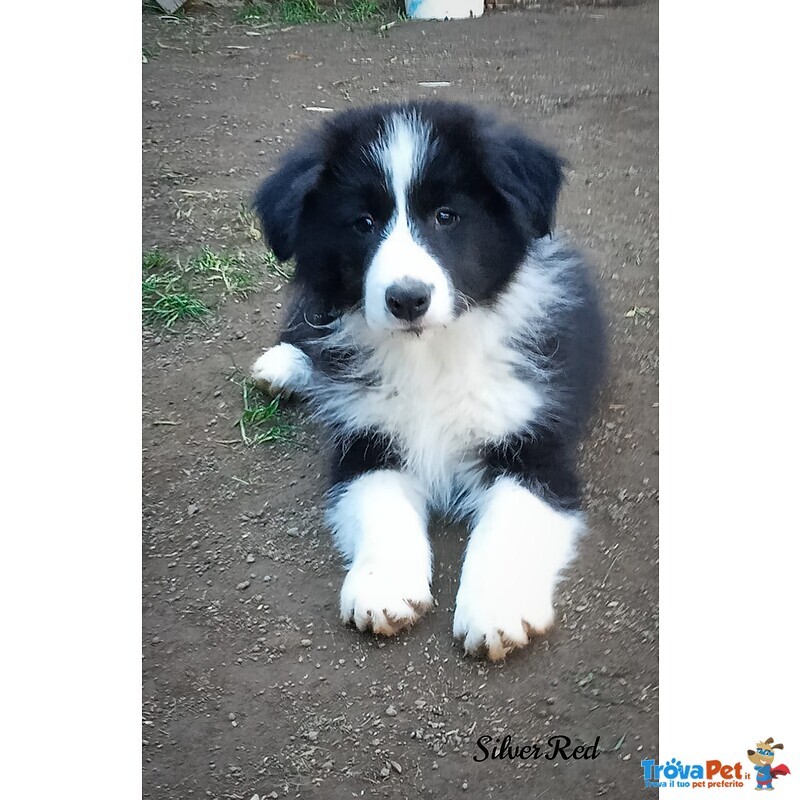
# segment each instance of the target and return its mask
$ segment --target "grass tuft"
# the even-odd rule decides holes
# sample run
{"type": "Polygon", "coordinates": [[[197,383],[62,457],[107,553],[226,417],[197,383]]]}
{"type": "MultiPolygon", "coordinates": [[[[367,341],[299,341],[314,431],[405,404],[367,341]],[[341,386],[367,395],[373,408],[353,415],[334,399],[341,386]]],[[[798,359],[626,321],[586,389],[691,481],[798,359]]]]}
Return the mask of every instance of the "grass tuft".
{"type": "Polygon", "coordinates": [[[237,216],[238,220],[242,227],[246,236],[253,241],[258,241],[263,237],[256,217],[252,211],[246,204],[242,203],[237,216]]]}
{"type": "Polygon", "coordinates": [[[275,4],[281,21],[286,24],[295,25],[299,25],[325,21],[326,16],[324,12],[318,5],[316,0],[280,0],[275,4]]]}
{"type": "Polygon", "coordinates": [[[354,0],[348,8],[347,15],[349,19],[355,22],[364,22],[374,18],[383,16],[383,10],[380,5],[376,0],[354,0]]]}
{"type": "Polygon", "coordinates": [[[247,0],[235,15],[236,21],[243,24],[258,24],[262,26],[271,24],[300,25],[325,22],[330,23],[358,24],[373,20],[402,20],[406,18],[393,0],[342,0],[330,6],[321,7],[317,0],[277,0],[271,3],[265,3],[247,0]]]}
{"type": "Polygon", "coordinates": [[[222,284],[222,296],[234,295],[242,297],[257,286],[258,280],[257,269],[242,254],[216,253],[205,245],[199,255],[188,260],[186,267],[187,272],[200,277],[212,284],[222,284]]]}
{"type": "Polygon", "coordinates": [[[264,4],[256,2],[252,2],[248,0],[236,14],[236,21],[240,23],[249,23],[260,22],[271,19],[271,14],[269,8],[264,4]]]}
{"type": "Polygon", "coordinates": [[[184,265],[156,248],[142,254],[142,307],[145,320],[160,323],[169,328],[182,319],[200,319],[210,311],[209,305],[229,297],[242,298],[259,286],[266,273],[270,272],[286,281],[291,280],[291,268],[280,264],[271,251],[261,251],[258,255],[248,256],[242,253],[217,252],[205,245],[198,254],[189,258],[184,265]]]}
{"type": "Polygon", "coordinates": [[[277,396],[267,401],[265,396],[255,385],[251,379],[246,378],[241,381],[243,410],[237,425],[243,442],[250,446],[276,441],[288,441],[293,427],[280,420],[280,400],[277,396]]]}
{"type": "Polygon", "coordinates": [[[271,250],[263,254],[263,260],[265,268],[271,273],[281,278],[286,281],[291,281],[294,275],[294,263],[281,263],[271,250]]]}
{"type": "Polygon", "coordinates": [[[202,319],[210,310],[183,279],[181,275],[172,265],[171,259],[159,250],[153,249],[143,254],[142,263],[142,310],[145,320],[161,324],[170,330],[180,320],[202,319]]]}

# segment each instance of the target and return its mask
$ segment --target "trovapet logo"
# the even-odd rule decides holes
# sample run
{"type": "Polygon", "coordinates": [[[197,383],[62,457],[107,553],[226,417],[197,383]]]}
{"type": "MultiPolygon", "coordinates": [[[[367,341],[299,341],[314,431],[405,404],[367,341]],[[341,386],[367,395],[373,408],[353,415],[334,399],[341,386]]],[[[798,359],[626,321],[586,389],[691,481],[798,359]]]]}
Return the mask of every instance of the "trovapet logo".
{"type": "Polygon", "coordinates": [[[664,764],[658,764],[652,759],[642,761],[644,783],[646,788],[715,788],[744,787],[744,780],[750,776],[743,770],[742,763],[726,764],[719,760],[708,760],[702,763],[685,764],[674,758],[664,764]]]}
{"type": "Polygon", "coordinates": [[[661,765],[653,759],[642,760],[643,776],[645,788],[681,788],[690,789],[721,788],[732,789],[755,785],[754,789],[762,791],[771,791],[775,789],[774,779],[792,774],[785,764],[774,765],[775,751],[784,749],[783,743],[776,743],[772,737],[762,741],[757,742],[755,750],[751,749],[747,750],[747,759],[752,765],[743,766],[742,762],[727,763],[716,758],[694,763],[686,763],[674,758],[661,765]]]}

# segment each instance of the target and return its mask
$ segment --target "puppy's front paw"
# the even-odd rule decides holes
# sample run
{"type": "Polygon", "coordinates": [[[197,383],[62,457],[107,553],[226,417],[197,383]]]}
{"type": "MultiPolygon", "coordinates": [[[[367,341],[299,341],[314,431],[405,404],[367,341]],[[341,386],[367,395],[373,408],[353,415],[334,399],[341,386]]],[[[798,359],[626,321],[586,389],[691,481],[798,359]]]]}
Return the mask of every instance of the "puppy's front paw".
{"type": "Polygon", "coordinates": [[[281,343],[267,350],[254,364],[251,371],[252,378],[260,389],[271,395],[281,395],[287,397],[295,393],[302,393],[309,383],[311,378],[311,365],[309,357],[295,346],[287,343],[281,343]]]}
{"type": "Polygon", "coordinates": [[[491,661],[503,660],[512,650],[527,646],[534,633],[542,633],[552,625],[555,617],[550,586],[534,585],[531,574],[526,574],[513,560],[513,554],[508,554],[506,564],[500,556],[469,570],[466,564],[457,596],[453,632],[456,639],[463,639],[465,653],[478,656],[484,649],[491,661]]]}
{"type": "Polygon", "coordinates": [[[346,623],[353,622],[360,631],[372,630],[376,634],[391,636],[412,625],[431,607],[433,602],[425,565],[400,564],[371,561],[354,564],[347,574],[341,591],[340,608],[342,620],[346,623]]]}
{"type": "Polygon", "coordinates": [[[509,478],[501,478],[488,490],[475,528],[468,544],[457,597],[453,631],[456,638],[463,639],[466,652],[475,656],[485,649],[491,660],[501,660],[512,650],[526,646],[532,635],[546,631],[554,622],[553,596],[562,571],[574,554],[574,543],[582,527],[580,515],[557,509],[509,478]]]}

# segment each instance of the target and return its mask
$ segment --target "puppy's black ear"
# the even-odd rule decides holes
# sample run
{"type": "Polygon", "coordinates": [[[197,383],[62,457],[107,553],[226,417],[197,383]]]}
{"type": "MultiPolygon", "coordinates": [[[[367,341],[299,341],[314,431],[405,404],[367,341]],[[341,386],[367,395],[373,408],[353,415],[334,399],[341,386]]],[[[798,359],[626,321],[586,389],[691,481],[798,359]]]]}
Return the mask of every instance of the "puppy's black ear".
{"type": "Polygon", "coordinates": [[[265,238],[277,257],[282,261],[288,260],[295,253],[298,224],[305,199],[316,183],[323,168],[323,159],[320,153],[310,148],[298,148],[290,153],[278,170],[264,182],[254,197],[253,207],[260,221],[265,238]]]}
{"type": "Polygon", "coordinates": [[[516,130],[496,126],[489,135],[487,145],[487,176],[496,189],[509,204],[516,218],[526,231],[536,238],[541,238],[552,231],[558,197],[564,180],[564,168],[566,164],[553,150],[530,139],[516,130]]]}

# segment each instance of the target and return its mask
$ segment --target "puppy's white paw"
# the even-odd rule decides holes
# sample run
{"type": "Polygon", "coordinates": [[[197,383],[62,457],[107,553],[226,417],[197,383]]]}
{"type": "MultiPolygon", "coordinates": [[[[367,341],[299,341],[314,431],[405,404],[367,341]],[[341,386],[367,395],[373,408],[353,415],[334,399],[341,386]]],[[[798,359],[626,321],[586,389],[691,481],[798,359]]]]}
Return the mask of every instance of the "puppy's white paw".
{"type": "Polygon", "coordinates": [[[432,605],[433,601],[428,580],[428,564],[398,563],[387,561],[364,560],[353,565],[346,576],[341,592],[340,609],[342,619],[346,624],[353,622],[360,631],[372,630],[377,635],[392,636],[414,624],[432,605]]]}
{"type": "Polygon", "coordinates": [[[478,566],[466,564],[457,596],[453,631],[456,638],[463,639],[465,652],[477,656],[485,649],[490,661],[502,660],[513,650],[526,646],[533,634],[545,632],[554,622],[552,592],[531,582],[533,576],[520,569],[512,556],[501,558],[495,558],[478,566]]]}
{"type": "Polygon", "coordinates": [[[270,394],[288,396],[294,393],[302,392],[310,382],[312,369],[310,360],[307,355],[298,348],[288,343],[281,343],[267,350],[254,364],[251,371],[252,378],[260,389],[270,394]]]}
{"type": "Polygon", "coordinates": [[[456,638],[463,639],[465,652],[475,656],[485,650],[490,660],[502,660],[513,650],[527,645],[532,635],[546,631],[554,622],[553,596],[562,570],[572,558],[575,539],[582,526],[581,518],[575,514],[559,511],[509,479],[500,480],[489,490],[468,545],[456,602],[453,632],[456,638]]]}

